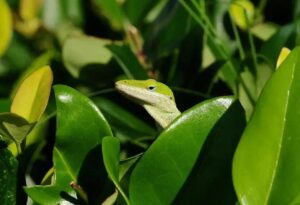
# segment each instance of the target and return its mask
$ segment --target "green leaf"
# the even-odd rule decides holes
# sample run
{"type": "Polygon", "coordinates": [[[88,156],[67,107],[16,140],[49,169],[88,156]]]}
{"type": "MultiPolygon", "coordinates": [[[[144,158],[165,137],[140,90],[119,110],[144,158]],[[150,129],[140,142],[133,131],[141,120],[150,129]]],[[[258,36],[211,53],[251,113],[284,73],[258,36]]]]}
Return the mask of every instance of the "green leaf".
{"type": "Polygon", "coordinates": [[[73,37],[67,38],[63,46],[63,60],[66,67],[72,76],[78,78],[82,69],[87,65],[96,64],[106,64],[110,61],[112,56],[110,51],[104,46],[110,42],[103,39],[85,36],[80,36],[78,37],[73,37]]]}
{"type": "Polygon", "coordinates": [[[15,142],[21,143],[23,140],[28,134],[31,131],[35,124],[34,123],[30,123],[25,119],[20,116],[17,115],[12,113],[0,113],[0,134],[7,138],[9,138],[15,142]]]}
{"type": "Polygon", "coordinates": [[[224,204],[235,204],[236,200],[237,200],[232,181],[232,162],[235,150],[246,124],[245,115],[243,109],[238,101],[235,101],[222,116],[210,133],[193,168],[193,169],[188,178],[173,202],[173,204],[179,205],[180,204],[196,205],[201,204],[217,205],[224,204]]]}
{"type": "Polygon", "coordinates": [[[279,28],[278,25],[272,24],[274,23],[263,22],[261,23],[255,24],[251,29],[251,33],[258,38],[264,41],[268,40],[276,33],[279,28]]]}
{"type": "Polygon", "coordinates": [[[258,101],[251,119],[245,130],[234,157],[233,170],[233,178],[234,184],[239,200],[242,205],[251,204],[259,204],[263,205],[272,204],[290,204],[300,196],[300,187],[298,182],[300,178],[300,168],[299,145],[300,129],[299,124],[300,114],[298,110],[300,99],[299,91],[300,87],[300,48],[296,47],[273,75],[264,88],[258,101]]]}
{"type": "Polygon", "coordinates": [[[123,45],[112,44],[106,46],[112,53],[115,58],[126,75],[129,79],[140,79],[138,80],[148,79],[148,77],[146,71],[141,65],[138,61],[136,57],[128,46],[123,44],[123,45]]]}
{"type": "Polygon", "coordinates": [[[118,190],[121,194],[128,205],[130,204],[128,198],[122,188],[119,181],[119,173],[120,153],[120,143],[118,139],[110,136],[108,137],[103,138],[102,145],[102,149],[104,164],[107,172],[110,178],[113,182],[118,190]]]}
{"type": "Polygon", "coordinates": [[[53,50],[49,50],[38,57],[33,61],[29,67],[25,70],[14,84],[13,91],[11,92],[11,96],[15,96],[16,93],[18,88],[23,81],[32,73],[40,68],[50,64],[51,59],[53,58],[55,54],[53,50]]]}
{"type": "Polygon", "coordinates": [[[146,34],[145,39],[145,43],[144,48],[146,55],[152,59],[155,59],[170,53],[176,48],[177,48],[193,26],[194,22],[190,17],[184,8],[176,1],[169,1],[160,14],[156,19],[151,25],[146,34]]]}
{"type": "Polygon", "coordinates": [[[0,200],[2,205],[9,205],[16,204],[16,200],[17,196],[16,197],[17,183],[17,176],[18,162],[13,156],[7,149],[3,147],[3,142],[0,142],[1,143],[0,148],[0,185],[1,183],[0,190],[0,200]]]}
{"type": "Polygon", "coordinates": [[[79,26],[83,24],[84,19],[83,8],[83,1],[81,0],[74,0],[70,1],[66,0],[45,0],[43,9],[42,13],[42,17],[43,23],[46,28],[50,30],[54,30],[61,24],[66,21],[70,21],[74,24],[79,26]]]}
{"type": "Polygon", "coordinates": [[[132,140],[135,138],[142,137],[147,137],[154,136],[156,132],[154,128],[150,126],[143,121],[138,118],[134,115],[129,112],[128,111],[112,101],[105,98],[100,97],[96,97],[92,99],[95,103],[103,113],[109,122],[110,124],[116,131],[121,132],[126,135],[128,135],[128,138],[132,140]]]}
{"type": "Polygon", "coordinates": [[[27,21],[37,18],[42,4],[39,0],[20,0],[19,6],[19,10],[20,16],[22,19],[22,20],[27,21]]]}
{"type": "Polygon", "coordinates": [[[137,26],[137,25],[141,24],[149,11],[157,4],[162,0],[142,0],[144,1],[136,0],[129,0],[131,1],[126,1],[124,5],[124,8],[126,15],[129,19],[132,24],[137,26]]]}
{"type": "Polygon", "coordinates": [[[3,99],[0,99],[0,112],[9,112],[11,103],[11,100],[9,98],[5,99],[1,98],[3,99]]]}
{"type": "Polygon", "coordinates": [[[53,78],[52,69],[48,66],[44,66],[29,75],[20,85],[13,100],[11,107],[11,112],[16,114],[22,117],[28,121],[28,122],[33,123],[39,120],[45,110],[47,106],[52,84],[53,78]]]}
{"type": "Polygon", "coordinates": [[[234,99],[227,97],[222,97],[206,101],[186,111],[165,130],[150,147],[138,163],[133,171],[130,181],[129,192],[131,204],[145,204],[143,205],[152,204],[161,205],[170,204],[175,199],[176,195],[187,179],[197,159],[201,149],[207,137],[216,123],[231,105],[234,99]]]}
{"type": "Polygon", "coordinates": [[[0,26],[0,34],[1,32],[0,39],[0,56],[2,56],[5,52],[8,47],[9,44],[12,36],[13,30],[13,28],[12,15],[9,7],[5,0],[0,0],[0,17],[1,21],[0,26]]]}
{"type": "Polygon", "coordinates": [[[234,23],[242,29],[245,30],[253,24],[254,20],[255,8],[252,2],[248,0],[233,0],[229,8],[229,12],[234,23]]]}
{"type": "Polygon", "coordinates": [[[292,36],[293,33],[296,29],[296,25],[292,23],[281,27],[276,34],[275,34],[267,41],[263,44],[261,49],[260,53],[267,57],[273,64],[275,69],[275,67],[278,56],[282,48],[282,47],[287,46],[287,42],[289,41],[292,36]]]}
{"type": "Polygon", "coordinates": [[[109,20],[113,28],[120,30],[123,29],[124,19],[124,15],[120,5],[119,4],[117,0],[94,0],[93,3],[98,7],[99,7],[100,12],[109,20]]]}
{"type": "Polygon", "coordinates": [[[55,92],[57,108],[57,129],[55,145],[53,152],[53,157],[56,179],[54,185],[44,186],[38,186],[28,187],[25,189],[28,195],[35,201],[42,204],[56,204],[64,199],[76,196],[70,186],[70,182],[74,182],[81,186],[85,193],[86,193],[91,204],[99,204],[100,196],[104,188],[105,184],[106,175],[103,164],[97,162],[101,157],[101,144],[103,136],[111,136],[112,133],[108,124],[99,110],[89,99],[77,91],[67,86],[59,85],[55,87],[55,92]]]}
{"type": "Polygon", "coordinates": [[[33,60],[34,60],[34,56],[33,51],[32,49],[28,47],[27,42],[19,36],[17,35],[13,35],[9,46],[4,56],[4,59],[8,66],[11,72],[12,71],[19,72],[24,70],[24,68],[28,67],[33,60]]]}

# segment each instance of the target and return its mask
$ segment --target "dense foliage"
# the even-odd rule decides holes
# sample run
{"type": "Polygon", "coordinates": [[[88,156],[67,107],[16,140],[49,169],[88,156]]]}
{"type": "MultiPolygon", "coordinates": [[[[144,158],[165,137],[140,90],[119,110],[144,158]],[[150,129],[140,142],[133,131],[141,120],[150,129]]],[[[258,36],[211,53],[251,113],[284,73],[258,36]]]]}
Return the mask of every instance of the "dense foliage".
{"type": "Polygon", "coordinates": [[[300,94],[300,61],[299,34],[300,1],[261,0],[54,0],[0,0],[0,203],[4,205],[21,204],[102,204],[163,205],[174,204],[235,205],[283,205],[300,203],[300,157],[299,153],[300,143],[300,94]],[[177,106],[183,113],[165,129],[160,128],[141,106],[120,95],[115,88],[115,81],[122,79],[144,79],[152,78],[164,83],[173,90],[177,106]]]}

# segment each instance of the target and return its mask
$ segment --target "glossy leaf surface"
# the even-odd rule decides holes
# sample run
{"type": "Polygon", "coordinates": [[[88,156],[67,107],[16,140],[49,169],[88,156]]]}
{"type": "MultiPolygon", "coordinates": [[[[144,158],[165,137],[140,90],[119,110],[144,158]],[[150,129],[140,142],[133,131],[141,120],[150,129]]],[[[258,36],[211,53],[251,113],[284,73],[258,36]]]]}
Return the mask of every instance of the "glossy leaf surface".
{"type": "Polygon", "coordinates": [[[13,156],[8,149],[4,148],[2,142],[0,142],[1,143],[0,148],[0,185],[1,183],[0,190],[0,200],[2,205],[9,205],[16,204],[16,198],[17,178],[17,172],[18,162],[13,156]]]}
{"type": "Polygon", "coordinates": [[[76,37],[68,38],[64,44],[63,49],[63,60],[66,67],[72,76],[79,77],[81,69],[88,65],[95,64],[107,64],[110,60],[112,56],[109,50],[104,46],[110,42],[105,40],[97,38],[84,36],[79,36],[81,37],[76,37]]]}
{"type": "Polygon", "coordinates": [[[245,115],[241,105],[238,101],[232,102],[232,104],[216,124],[208,136],[206,141],[188,178],[174,200],[172,204],[181,205],[196,205],[201,204],[218,205],[223,204],[225,205],[234,204],[237,200],[232,181],[232,162],[235,150],[239,141],[246,124],[245,115]]]}
{"type": "Polygon", "coordinates": [[[14,97],[11,107],[11,112],[16,114],[24,118],[31,123],[38,121],[41,116],[46,108],[48,101],[51,89],[53,79],[53,75],[50,66],[44,66],[31,74],[21,83],[14,97]]]}
{"type": "MultiPolygon", "coordinates": [[[[55,145],[53,153],[53,158],[56,177],[55,185],[46,186],[37,186],[25,188],[28,195],[35,201],[42,204],[56,204],[61,201],[69,195],[74,196],[74,192],[70,186],[70,182],[75,182],[81,186],[86,193],[88,197],[92,195],[94,200],[99,200],[96,195],[101,193],[101,189],[104,187],[102,176],[105,172],[100,162],[96,163],[92,160],[97,160],[101,159],[101,149],[100,145],[103,137],[112,135],[110,128],[107,123],[102,114],[94,104],[86,97],[70,87],[59,85],[55,87],[55,92],[57,108],[57,129],[55,145]]],[[[92,201],[91,203],[97,203],[92,201]]]]}
{"type": "Polygon", "coordinates": [[[0,56],[4,55],[3,54],[6,50],[9,44],[12,34],[13,29],[12,20],[12,15],[9,7],[6,1],[7,0],[0,0],[0,17],[1,21],[0,26],[0,31],[1,35],[0,36],[0,56]]]}
{"type": "Polygon", "coordinates": [[[197,159],[201,149],[207,137],[214,126],[230,106],[234,99],[227,97],[221,97],[204,102],[191,108],[180,116],[168,127],[163,132],[150,147],[138,163],[133,171],[130,181],[129,191],[131,203],[134,205],[142,204],[146,205],[154,204],[161,205],[170,204],[175,199],[176,195],[188,177],[197,159]]]}
{"type": "Polygon", "coordinates": [[[265,86],[255,108],[252,118],[246,128],[234,157],[233,170],[233,175],[234,185],[241,205],[250,205],[255,204],[268,205],[293,204],[300,196],[300,186],[298,182],[300,178],[300,159],[299,154],[300,138],[300,130],[299,123],[300,115],[299,111],[300,97],[299,93],[300,87],[300,48],[298,47],[292,51],[283,63],[279,67],[265,86]]]}

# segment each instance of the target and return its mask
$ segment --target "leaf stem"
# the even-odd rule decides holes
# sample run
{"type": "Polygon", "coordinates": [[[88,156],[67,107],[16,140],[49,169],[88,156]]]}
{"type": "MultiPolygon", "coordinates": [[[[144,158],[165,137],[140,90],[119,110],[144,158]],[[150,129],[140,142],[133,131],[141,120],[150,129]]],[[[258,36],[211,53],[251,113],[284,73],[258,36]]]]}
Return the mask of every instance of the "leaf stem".
{"type": "Polygon", "coordinates": [[[250,30],[250,25],[249,20],[247,16],[246,10],[244,8],[244,16],[246,20],[247,28],[248,37],[250,45],[251,54],[254,66],[255,73],[257,71],[258,67],[257,57],[256,54],[256,50],[254,42],[253,36],[250,30]]]}
{"type": "Polygon", "coordinates": [[[260,1],[258,5],[257,10],[258,14],[262,14],[267,4],[267,0],[260,0],[260,1]]]}
{"type": "Polygon", "coordinates": [[[239,35],[237,27],[233,21],[232,17],[233,16],[229,15],[230,20],[234,35],[237,42],[237,45],[239,52],[240,57],[243,61],[245,58],[245,53],[241,42],[240,35],[239,35]]]}
{"type": "MultiPolygon", "coordinates": [[[[180,3],[202,28],[207,34],[210,41],[215,47],[218,51],[218,52],[223,59],[228,60],[228,64],[231,71],[237,76],[237,80],[244,88],[247,95],[251,102],[255,102],[254,98],[253,97],[249,91],[246,86],[246,84],[243,79],[243,78],[240,77],[240,75],[230,59],[228,52],[225,47],[217,36],[214,36],[215,32],[213,26],[212,29],[213,30],[212,32],[210,28],[209,30],[203,21],[203,19],[199,18],[197,15],[184,0],[179,0],[180,3]]],[[[213,25],[209,23],[208,26],[213,25]]],[[[203,13],[200,9],[199,12],[203,13]]],[[[205,20],[208,21],[210,20],[205,20]]]]}

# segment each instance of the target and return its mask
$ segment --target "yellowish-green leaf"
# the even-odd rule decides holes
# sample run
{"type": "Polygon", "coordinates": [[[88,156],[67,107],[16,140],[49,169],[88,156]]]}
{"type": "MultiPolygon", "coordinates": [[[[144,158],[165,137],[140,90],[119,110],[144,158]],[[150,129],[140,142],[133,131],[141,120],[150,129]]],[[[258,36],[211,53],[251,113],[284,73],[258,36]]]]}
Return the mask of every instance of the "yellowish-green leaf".
{"type": "Polygon", "coordinates": [[[41,25],[41,23],[39,19],[36,18],[31,20],[26,21],[22,21],[18,20],[16,21],[15,26],[16,30],[22,34],[27,37],[32,37],[30,36],[34,35],[41,25]]]}
{"type": "Polygon", "coordinates": [[[37,31],[41,24],[40,19],[38,18],[41,8],[42,8],[43,0],[20,0],[19,9],[19,15],[22,19],[17,19],[15,25],[16,30],[23,34],[24,35],[29,37],[31,36],[37,31]]]}
{"type": "Polygon", "coordinates": [[[53,75],[50,66],[44,66],[31,74],[24,80],[17,91],[12,104],[11,108],[11,112],[16,114],[24,118],[30,122],[36,122],[40,118],[44,111],[47,105],[51,89],[53,79],[53,75]]]}
{"type": "Polygon", "coordinates": [[[41,0],[20,0],[19,13],[22,20],[27,21],[37,18],[42,6],[43,1],[41,0]]]}
{"type": "Polygon", "coordinates": [[[278,30],[279,28],[279,26],[273,23],[265,22],[260,22],[262,23],[255,24],[251,29],[251,33],[256,37],[264,41],[266,41],[272,37],[278,30]]]}
{"type": "Polygon", "coordinates": [[[12,17],[10,9],[7,3],[6,4],[6,0],[0,0],[0,56],[5,52],[9,44],[12,34],[12,17]]]}
{"type": "Polygon", "coordinates": [[[285,47],[283,47],[280,52],[278,59],[277,58],[276,69],[277,69],[281,64],[287,57],[291,51],[289,51],[291,50],[285,47]]]}
{"type": "Polygon", "coordinates": [[[231,4],[229,8],[229,12],[232,19],[237,26],[243,30],[245,30],[250,26],[251,26],[254,20],[255,8],[252,2],[248,0],[234,0],[231,4]]]}

